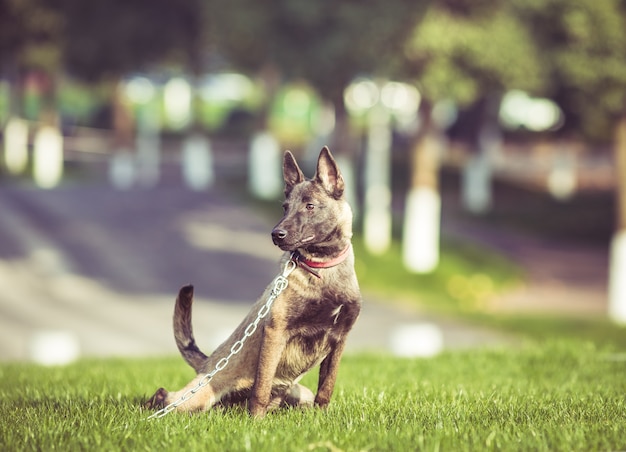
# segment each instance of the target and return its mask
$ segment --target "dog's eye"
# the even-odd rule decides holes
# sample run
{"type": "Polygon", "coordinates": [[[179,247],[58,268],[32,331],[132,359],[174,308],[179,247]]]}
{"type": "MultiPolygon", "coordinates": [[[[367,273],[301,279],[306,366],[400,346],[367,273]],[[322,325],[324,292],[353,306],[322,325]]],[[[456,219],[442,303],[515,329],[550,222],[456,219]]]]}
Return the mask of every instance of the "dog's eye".
{"type": "Polygon", "coordinates": [[[306,210],[311,211],[315,209],[315,205],[311,203],[307,203],[306,206],[306,210]]]}

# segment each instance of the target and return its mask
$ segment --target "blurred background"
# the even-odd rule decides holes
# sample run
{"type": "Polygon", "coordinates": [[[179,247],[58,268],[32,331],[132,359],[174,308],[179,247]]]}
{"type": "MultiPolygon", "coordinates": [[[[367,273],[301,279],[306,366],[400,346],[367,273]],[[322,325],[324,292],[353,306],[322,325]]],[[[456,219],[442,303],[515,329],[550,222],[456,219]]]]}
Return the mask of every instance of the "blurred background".
{"type": "Polygon", "coordinates": [[[189,282],[196,284],[196,331],[203,348],[218,345],[276,273],[279,254],[268,234],[281,215],[283,149],[291,149],[310,177],[320,148],[328,145],[341,166],[354,212],[357,269],[367,304],[352,339],[353,349],[382,349],[403,355],[429,356],[444,348],[512,342],[511,332],[532,329],[551,318],[575,332],[584,320],[614,332],[623,342],[626,319],[626,2],[619,0],[369,0],[365,1],[253,0],[91,0],[0,0],[0,358],[59,364],[84,356],[133,355],[176,353],[169,322],[178,287],[189,282]]]}

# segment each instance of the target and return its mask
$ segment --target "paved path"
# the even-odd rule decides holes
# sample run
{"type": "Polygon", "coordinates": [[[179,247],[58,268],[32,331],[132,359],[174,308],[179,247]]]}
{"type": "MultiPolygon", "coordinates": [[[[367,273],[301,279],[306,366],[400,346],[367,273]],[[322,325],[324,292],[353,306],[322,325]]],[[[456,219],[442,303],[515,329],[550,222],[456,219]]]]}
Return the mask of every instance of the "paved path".
{"type": "MultiPolygon", "coordinates": [[[[189,192],[168,179],[159,187],[148,190],[115,191],[102,181],[66,185],[56,190],[42,191],[26,186],[0,185],[0,360],[30,360],[61,362],[80,356],[137,356],[177,354],[170,325],[174,296],[181,285],[191,282],[197,287],[194,321],[198,342],[208,351],[215,346],[233,329],[278,270],[277,263],[280,253],[271,243],[269,236],[272,224],[218,188],[205,193],[189,192]]],[[[429,354],[442,345],[449,348],[500,344],[508,339],[498,333],[375,303],[366,297],[362,315],[351,335],[347,349],[393,351],[402,354],[429,354]]],[[[277,203],[277,217],[281,213],[277,203]]]]}
{"type": "Polygon", "coordinates": [[[447,234],[462,240],[467,240],[485,246],[502,253],[519,264],[525,273],[526,282],[521,287],[499,296],[491,302],[490,308],[497,312],[525,312],[589,316],[605,316],[608,309],[608,277],[609,255],[608,247],[587,245],[552,239],[548,240],[510,231],[504,231],[482,224],[450,220],[443,223],[447,234]]]}

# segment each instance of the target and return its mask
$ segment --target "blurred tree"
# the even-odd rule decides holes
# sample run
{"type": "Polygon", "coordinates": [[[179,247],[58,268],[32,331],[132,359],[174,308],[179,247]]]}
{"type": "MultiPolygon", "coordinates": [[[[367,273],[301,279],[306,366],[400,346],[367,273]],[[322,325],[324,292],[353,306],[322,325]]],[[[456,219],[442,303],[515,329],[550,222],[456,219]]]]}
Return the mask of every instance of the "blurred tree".
{"type": "MultiPolygon", "coordinates": [[[[424,20],[416,29],[406,47],[406,74],[416,80],[423,97],[424,126],[422,135],[432,134],[436,125],[431,118],[432,107],[439,102],[449,100],[462,107],[480,102],[478,126],[473,140],[478,143],[482,126],[489,126],[496,120],[500,97],[508,90],[515,88],[535,92],[543,89],[547,79],[536,47],[525,24],[519,20],[506,0],[438,0],[428,12],[424,20]]],[[[437,180],[431,176],[425,175],[429,180],[437,180]]],[[[419,180],[415,180],[415,184],[420,185],[419,180]]]]}
{"type": "Polygon", "coordinates": [[[0,0],[0,70],[7,75],[12,84],[11,107],[13,114],[23,115],[23,84],[26,73],[30,71],[37,71],[44,75],[45,82],[44,101],[52,102],[53,91],[53,80],[48,76],[58,70],[61,58],[60,41],[61,36],[62,16],[54,7],[44,0],[0,0]]]}
{"type": "Polygon", "coordinates": [[[120,145],[129,146],[132,135],[131,116],[124,105],[118,85],[122,77],[134,72],[149,71],[158,63],[169,62],[185,67],[196,73],[200,71],[201,59],[203,14],[200,0],[190,0],[183,2],[172,0],[95,0],[87,2],[80,0],[51,0],[63,13],[65,19],[63,32],[63,58],[66,70],[72,75],[88,82],[104,82],[110,88],[112,105],[112,125],[116,131],[116,139],[120,145]]]}
{"type": "Polygon", "coordinates": [[[612,138],[615,119],[621,115],[626,104],[626,2],[619,0],[513,0],[514,7],[519,17],[531,33],[531,37],[541,51],[541,63],[548,75],[549,82],[543,93],[557,100],[567,114],[566,125],[570,132],[575,132],[588,138],[606,142],[612,138]]]}
{"type": "Polygon", "coordinates": [[[149,70],[153,64],[169,60],[196,69],[200,63],[199,51],[201,43],[202,23],[201,0],[191,0],[180,2],[173,0],[97,0],[86,2],[79,0],[51,0],[59,5],[65,17],[64,36],[64,60],[67,70],[72,74],[87,81],[98,81],[108,78],[114,79],[122,75],[138,71],[149,70]]]}
{"type": "MultiPolygon", "coordinates": [[[[437,119],[436,107],[443,101],[451,101],[459,107],[479,103],[477,125],[474,136],[470,138],[482,154],[497,142],[497,115],[501,97],[505,91],[515,88],[530,91],[540,91],[545,83],[545,76],[537,50],[528,30],[506,0],[436,0],[406,44],[404,75],[416,81],[422,95],[422,127],[414,142],[412,184],[409,199],[427,207],[406,206],[426,217],[414,220],[432,224],[427,230],[432,234],[439,229],[439,211],[440,197],[438,192],[439,151],[442,141],[441,123],[437,119]]],[[[405,242],[415,244],[404,251],[407,266],[417,272],[432,271],[437,259],[428,259],[429,264],[419,264],[419,253],[424,252],[434,256],[436,251],[425,251],[426,247],[439,246],[431,239],[407,238],[415,229],[410,221],[405,226],[405,242]]],[[[489,158],[479,154],[476,164],[465,165],[469,169],[476,168],[481,180],[477,181],[487,199],[477,203],[481,210],[488,207],[490,195],[489,158]]]]}
{"type": "Polygon", "coordinates": [[[536,91],[542,88],[545,82],[545,75],[540,64],[538,52],[524,23],[517,18],[508,1],[502,0],[437,0],[429,10],[423,21],[415,30],[406,47],[406,72],[416,79],[425,100],[430,104],[449,99],[460,105],[468,105],[491,93],[500,94],[513,87],[530,91],[536,91]]]}
{"type": "MultiPolygon", "coordinates": [[[[227,2],[213,4],[211,29],[218,48],[230,62],[249,72],[264,74],[270,94],[276,87],[280,78],[293,79],[303,78],[313,85],[320,95],[334,105],[337,117],[338,139],[342,143],[345,114],[343,91],[350,81],[359,74],[373,75],[390,73],[402,53],[402,44],[422,15],[430,1],[398,0],[345,0],[341,1],[325,0],[234,0],[227,2]]],[[[343,142],[337,149],[345,149],[343,142]]]]}

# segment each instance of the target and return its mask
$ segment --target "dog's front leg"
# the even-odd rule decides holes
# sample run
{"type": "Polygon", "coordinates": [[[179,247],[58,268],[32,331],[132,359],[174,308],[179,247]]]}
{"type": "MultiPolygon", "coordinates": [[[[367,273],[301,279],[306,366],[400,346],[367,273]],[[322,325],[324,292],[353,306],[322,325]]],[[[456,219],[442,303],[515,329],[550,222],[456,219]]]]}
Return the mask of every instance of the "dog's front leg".
{"type": "Polygon", "coordinates": [[[341,358],[345,345],[345,337],[339,340],[328,355],[324,359],[320,365],[318,388],[315,400],[315,405],[323,408],[329,404],[333,391],[341,358]]]}
{"type": "Polygon", "coordinates": [[[287,341],[285,328],[281,326],[277,326],[274,322],[270,322],[263,327],[258,364],[255,381],[252,390],[249,408],[250,414],[256,417],[263,417],[266,413],[271,399],[272,387],[277,368],[286,345],[287,341]]]}

